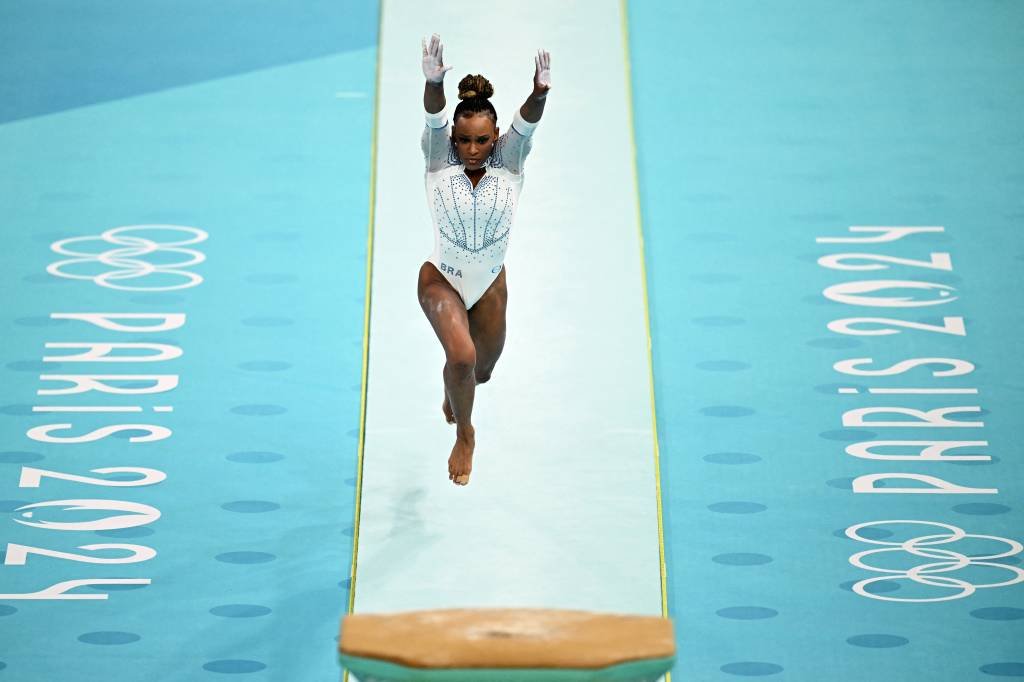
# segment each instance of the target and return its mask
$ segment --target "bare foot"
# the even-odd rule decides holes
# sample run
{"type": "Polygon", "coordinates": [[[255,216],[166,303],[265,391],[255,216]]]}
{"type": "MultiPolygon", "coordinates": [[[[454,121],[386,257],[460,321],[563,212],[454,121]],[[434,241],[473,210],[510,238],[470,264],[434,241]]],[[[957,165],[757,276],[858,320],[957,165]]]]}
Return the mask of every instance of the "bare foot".
{"type": "Polygon", "coordinates": [[[447,423],[451,424],[455,424],[456,422],[450,403],[446,389],[445,391],[445,398],[442,407],[443,412],[447,423]]]}
{"type": "Polygon", "coordinates": [[[468,485],[472,466],[472,458],[475,447],[475,433],[470,426],[468,430],[460,431],[448,462],[449,468],[449,479],[457,485],[468,485]]]}

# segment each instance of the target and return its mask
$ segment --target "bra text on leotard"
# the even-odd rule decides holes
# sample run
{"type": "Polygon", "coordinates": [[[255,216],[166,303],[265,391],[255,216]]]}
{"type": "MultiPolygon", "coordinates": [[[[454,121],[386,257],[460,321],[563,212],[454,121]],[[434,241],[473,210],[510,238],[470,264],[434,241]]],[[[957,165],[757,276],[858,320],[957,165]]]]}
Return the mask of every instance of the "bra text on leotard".
{"type": "Polygon", "coordinates": [[[442,273],[446,273],[456,277],[463,277],[461,268],[457,270],[451,266],[446,264],[442,262],[440,265],[440,269],[442,273]]]}

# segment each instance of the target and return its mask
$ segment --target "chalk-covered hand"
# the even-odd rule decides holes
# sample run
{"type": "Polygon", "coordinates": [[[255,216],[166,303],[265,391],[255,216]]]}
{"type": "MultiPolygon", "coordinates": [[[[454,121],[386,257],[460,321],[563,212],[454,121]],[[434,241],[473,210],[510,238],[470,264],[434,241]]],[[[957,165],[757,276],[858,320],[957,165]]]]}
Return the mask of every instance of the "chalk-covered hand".
{"type": "Polygon", "coordinates": [[[551,87],[550,60],[550,56],[547,51],[540,49],[535,57],[534,96],[542,98],[546,96],[551,87]]]}
{"type": "Polygon", "coordinates": [[[443,81],[445,73],[454,67],[449,66],[445,67],[443,63],[443,47],[439,35],[435,33],[432,36],[428,45],[425,37],[422,41],[422,65],[424,75],[427,81],[434,83],[439,83],[443,81]]]}

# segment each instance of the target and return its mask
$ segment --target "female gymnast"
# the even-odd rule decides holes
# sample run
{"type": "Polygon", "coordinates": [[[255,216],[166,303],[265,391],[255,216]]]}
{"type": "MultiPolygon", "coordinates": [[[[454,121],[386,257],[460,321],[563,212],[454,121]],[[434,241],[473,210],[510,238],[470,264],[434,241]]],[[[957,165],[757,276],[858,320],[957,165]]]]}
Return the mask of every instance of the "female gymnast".
{"type": "Polygon", "coordinates": [[[422,47],[426,125],[421,142],[426,161],[425,186],[434,226],[434,251],[419,269],[418,300],[445,352],[443,412],[448,423],[456,423],[456,441],[448,461],[449,479],[459,486],[469,483],[476,435],[471,419],[476,384],[488,381],[504,345],[506,328],[506,269],[503,264],[523,177],[523,162],[531,146],[531,135],[541,117],[551,85],[549,53],[540,49],[536,55],[532,94],[515,114],[509,129],[499,137],[496,112],[489,100],[494,88],[482,75],[468,75],[459,82],[459,100],[453,116],[454,130],[445,116],[444,74],[453,67],[443,64],[443,45],[436,33],[422,47]]]}

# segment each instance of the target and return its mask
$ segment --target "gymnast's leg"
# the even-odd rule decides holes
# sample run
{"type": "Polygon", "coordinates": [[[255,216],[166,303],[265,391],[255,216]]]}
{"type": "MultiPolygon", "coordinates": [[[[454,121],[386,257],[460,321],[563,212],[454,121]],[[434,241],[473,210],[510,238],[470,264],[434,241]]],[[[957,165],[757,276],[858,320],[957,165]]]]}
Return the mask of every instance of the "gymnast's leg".
{"type": "Polygon", "coordinates": [[[506,281],[506,267],[503,266],[498,276],[478,302],[468,311],[469,325],[477,356],[475,375],[477,385],[487,382],[504,347],[506,332],[507,286],[506,281]]]}
{"type": "Polygon", "coordinates": [[[418,298],[422,308],[444,349],[446,362],[443,373],[446,395],[450,400],[452,415],[457,425],[457,439],[449,459],[449,479],[459,485],[467,485],[472,466],[472,458],[475,445],[475,432],[471,420],[476,380],[475,376],[477,357],[476,349],[470,331],[468,314],[461,298],[435,267],[428,261],[421,266],[418,281],[418,298]]]}
{"type": "MultiPolygon", "coordinates": [[[[483,295],[468,312],[470,332],[476,352],[475,379],[477,385],[487,382],[503,349],[506,333],[506,313],[507,303],[506,266],[503,266],[498,276],[483,295]]],[[[456,424],[446,389],[442,409],[448,424],[456,424]]]]}

